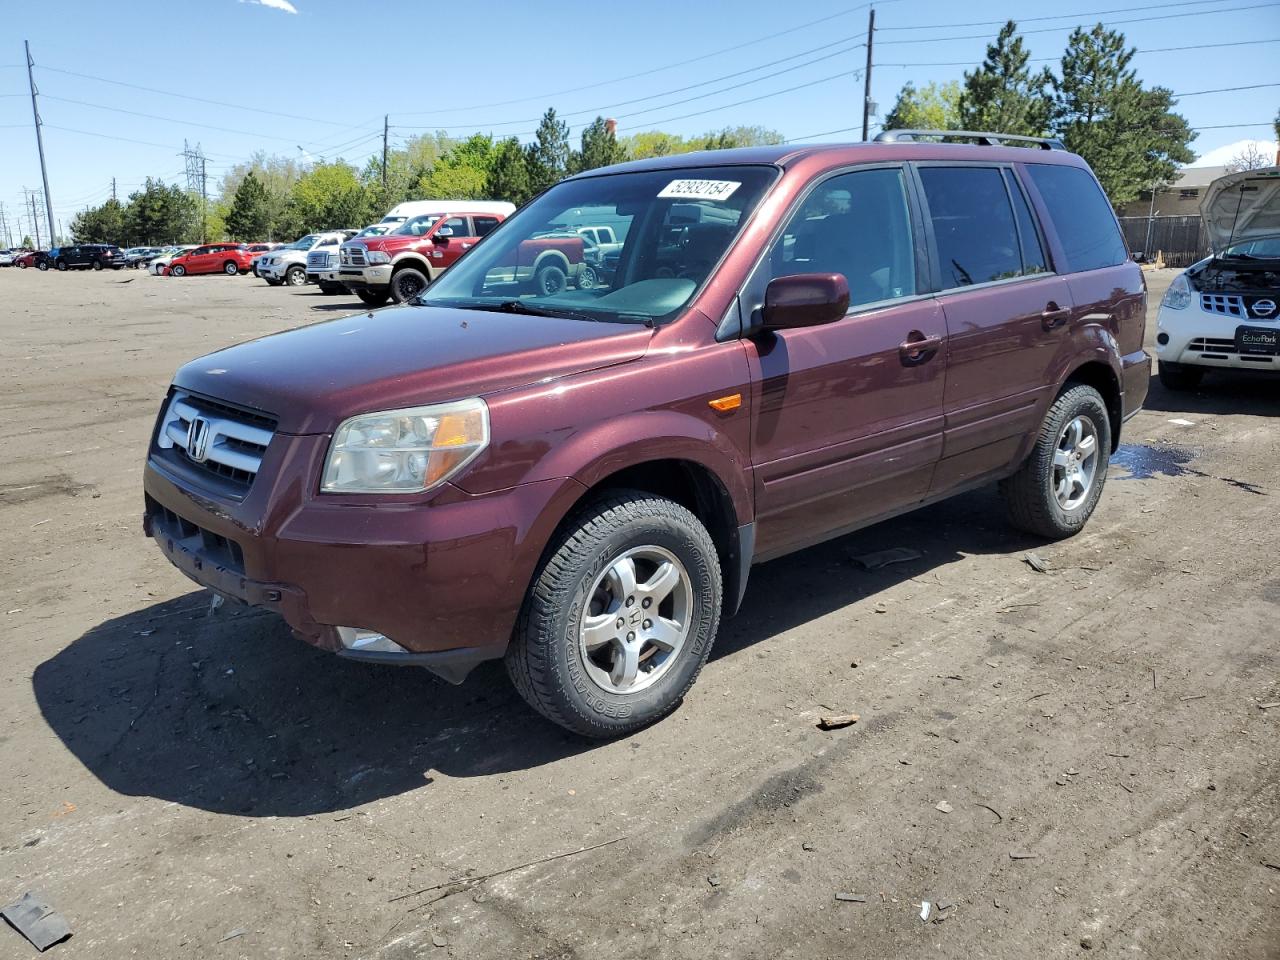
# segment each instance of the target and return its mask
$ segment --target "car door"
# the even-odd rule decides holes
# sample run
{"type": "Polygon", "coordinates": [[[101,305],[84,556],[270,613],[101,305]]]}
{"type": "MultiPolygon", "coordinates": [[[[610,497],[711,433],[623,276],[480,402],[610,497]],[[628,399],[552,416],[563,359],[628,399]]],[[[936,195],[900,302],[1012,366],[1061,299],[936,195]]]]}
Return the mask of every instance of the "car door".
{"type": "Polygon", "coordinates": [[[445,219],[437,225],[431,237],[432,245],[430,256],[433,268],[438,272],[449,267],[478,240],[471,227],[470,218],[465,216],[453,216],[445,219]],[[446,228],[451,232],[449,236],[441,236],[440,231],[446,228]]]}
{"type": "Polygon", "coordinates": [[[943,455],[934,477],[931,494],[939,495],[981,482],[1011,465],[1038,424],[1042,401],[1053,386],[1050,373],[1059,341],[1058,331],[1071,315],[1071,292],[1065,280],[1051,271],[1043,237],[1012,167],[998,164],[916,163],[928,227],[934,285],[945,316],[948,344],[943,455]]]}
{"type": "Polygon", "coordinates": [[[907,172],[901,165],[886,165],[834,174],[815,185],[791,216],[744,292],[743,306],[762,304],[765,283],[775,277],[809,273],[842,273],[849,282],[851,300],[846,317],[828,325],[759,334],[747,341],[753,396],[752,456],[757,504],[757,556],[768,557],[818,541],[923,501],[942,448],[945,328],[941,307],[928,293],[923,270],[923,233],[907,172]]]}

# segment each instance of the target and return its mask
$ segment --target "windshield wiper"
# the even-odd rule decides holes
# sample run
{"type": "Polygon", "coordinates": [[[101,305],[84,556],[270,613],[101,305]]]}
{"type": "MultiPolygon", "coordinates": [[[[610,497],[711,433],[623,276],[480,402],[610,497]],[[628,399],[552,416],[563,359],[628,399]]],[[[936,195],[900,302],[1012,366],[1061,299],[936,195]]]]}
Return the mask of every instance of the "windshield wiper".
{"type": "Polygon", "coordinates": [[[519,299],[507,299],[491,306],[500,312],[537,316],[583,320],[593,322],[601,322],[598,318],[584,313],[556,308],[550,309],[539,307],[519,299]]]}

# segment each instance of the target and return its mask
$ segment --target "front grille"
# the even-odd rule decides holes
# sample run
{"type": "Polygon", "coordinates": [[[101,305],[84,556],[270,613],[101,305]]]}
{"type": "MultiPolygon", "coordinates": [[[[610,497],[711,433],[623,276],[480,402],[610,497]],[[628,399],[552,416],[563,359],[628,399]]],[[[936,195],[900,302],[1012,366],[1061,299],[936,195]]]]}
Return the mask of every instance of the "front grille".
{"type": "Polygon", "coordinates": [[[1201,298],[1201,307],[1203,311],[1244,319],[1246,316],[1243,297],[1239,295],[1202,293],[1201,298]]]}
{"type": "Polygon", "coordinates": [[[340,250],[340,261],[341,265],[352,266],[366,266],[365,248],[361,245],[344,245],[340,250]]]}
{"type": "Polygon", "coordinates": [[[156,446],[181,465],[221,479],[233,493],[247,491],[259,471],[262,458],[272,438],[277,424],[275,419],[267,415],[182,391],[174,391],[164,415],[156,439],[156,446]],[[192,426],[197,419],[200,426],[192,426]]]}
{"type": "Polygon", "coordinates": [[[333,266],[333,254],[328,251],[317,251],[308,254],[307,261],[307,267],[314,272],[317,270],[326,270],[333,266]]]}
{"type": "Polygon", "coordinates": [[[157,536],[166,536],[181,542],[188,548],[221,567],[242,575],[244,574],[243,549],[235,541],[205,529],[146,496],[146,509],[153,533],[157,536]]]}
{"type": "Polygon", "coordinates": [[[1229,360],[1263,364],[1272,364],[1276,362],[1276,358],[1266,355],[1240,354],[1236,353],[1236,343],[1234,339],[1212,338],[1195,338],[1186,346],[1188,351],[1199,353],[1203,357],[1209,359],[1229,360]]]}

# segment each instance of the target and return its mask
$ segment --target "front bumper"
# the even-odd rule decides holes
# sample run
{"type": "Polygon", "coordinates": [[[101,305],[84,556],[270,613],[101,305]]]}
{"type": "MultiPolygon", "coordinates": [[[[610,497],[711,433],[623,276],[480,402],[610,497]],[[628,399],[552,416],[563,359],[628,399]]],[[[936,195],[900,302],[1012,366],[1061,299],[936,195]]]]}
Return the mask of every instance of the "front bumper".
{"type": "Polygon", "coordinates": [[[351,266],[339,266],[337,279],[350,290],[365,289],[389,289],[393,268],[392,264],[382,264],[361,267],[351,266]]]}
{"type": "Polygon", "coordinates": [[[1185,309],[1177,310],[1161,305],[1157,317],[1156,355],[1163,362],[1228,369],[1259,370],[1280,373],[1280,356],[1239,354],[1236,344],[1236,329],[1242,325],[1266,330],[1280,327],[1278,319],[1241,318],[1208,311],[1202,308],[1198,293],[1185,309]]]}
{"type": "Polygon", "coordinates": [[[282,263],[267,265],[259,262],[257,266],[258,275],[262,278],[267,279],[283,279],[287,267],[291,265],[282,263]]]}
{"type": "Polygon", "coordinates": [[[426,666],[452,682],[459,682],[476,663],[502,656],[538,560],[557,519],[583,491],[574,480],[544,480],[484,496],[472,496],[448,484],[426,495],[373,498],[317,494],[318,479],[329,437],[276,435],[269,445],[259,473],[240,502],[199,488],[152,455],[144,471],[145,509],[144,528],[176,567],[197,583],[233,600],[278,612],[299,636],[316,647],[356,659],[426,666]],[[345,649],[337,627],[357,628],[382,634],[404,649],[404,654],[345,649]]]}

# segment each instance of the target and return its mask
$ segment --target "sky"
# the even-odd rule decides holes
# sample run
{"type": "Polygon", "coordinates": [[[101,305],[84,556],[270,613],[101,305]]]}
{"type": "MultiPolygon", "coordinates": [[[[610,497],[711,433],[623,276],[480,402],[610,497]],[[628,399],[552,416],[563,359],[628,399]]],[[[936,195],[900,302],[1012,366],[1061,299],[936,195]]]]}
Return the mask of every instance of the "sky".
{"type": "MultiPolygon", "coordinates": [[[[42,186],[22,42],[31,41],[55,217],[67,226],[77,210],[110,198],[112,177],[122,200],[149,175],[184,184],[183,140],[203,146],[211,188],[230,166],[259,149],[302,158],[363,160],[381,150],[383,115],[390,114],[391,143],[439,127],[461,136],[478,131],[529,139],[543,110],[552,105],[570,122],[573,140],[596,114],[618,118],[620,135],[653,128],[688,135],[736,125],[764,125],[798,141],[857,140],[860,132],[868,5],[822,0],[785,4],[764,0],[586,2],[426,4],[412,0],[131,0],[126,4],[69,0],[54,6],[28,2],[7,3],[0,59],[0,202],[10,225],[24,203],[24,189],[42,186]]],[[[1125,33],[1141,80],[1186,94],[1177,107],[1201,133],[1192,148],[1200,154],[1246,138],[1270,139],[1280,95],[1280,1],[1184,0],[1144,7],[1136,0],[1058,0],[1054,3],[1001,0],[877,0],[872,94],[884,114],[904,82],[955,81],[979,60],[1005,18],[1017,19],[1034,58],[1054,67],[1072,26],[1100,21],[1125,33]],[[1202,91],[1270,83],[1261,89],[1208,93],[1202,91]]]]}

